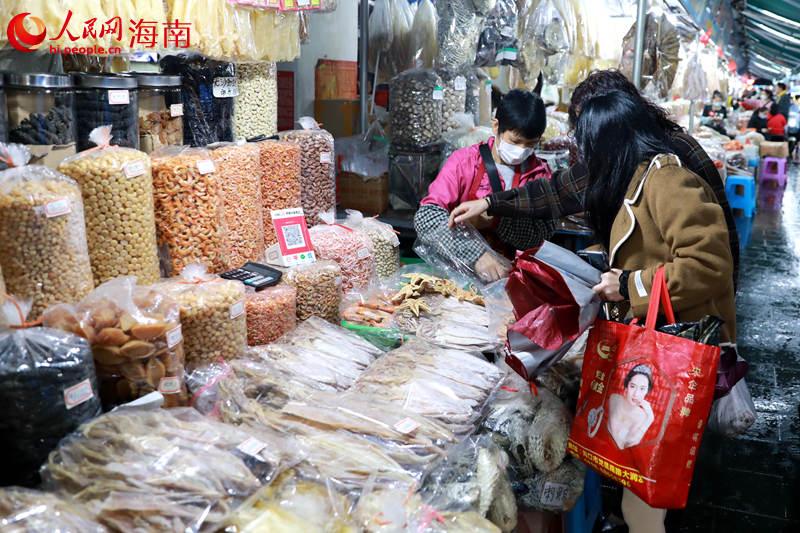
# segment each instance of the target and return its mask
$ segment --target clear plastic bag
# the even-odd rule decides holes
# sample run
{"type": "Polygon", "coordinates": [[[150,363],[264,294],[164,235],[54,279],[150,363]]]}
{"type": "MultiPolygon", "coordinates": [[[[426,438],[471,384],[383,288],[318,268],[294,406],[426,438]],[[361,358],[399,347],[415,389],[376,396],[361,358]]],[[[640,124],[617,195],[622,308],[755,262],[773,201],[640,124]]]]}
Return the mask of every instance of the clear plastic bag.
{"type": "Polygon", "coordinates": [[[517,4],[515,0],[497,0],[494,6],[488,13],[478,42],[474,66],[518,65],[517,37],[517,4]]]}
{"type": "Polygon", "coordinates": [[[261,193],[263,212],[265,246],[269,247],[277,242],[271,215],[271,210],[276,210],[301,207],[301,151],[299,145],[290,143],[268,140],[258,143],[260,151],[261,193]]]}
{"type": "Polygon", "coordinates": [[[391,135],[393,144],[409,148],[423,147],[438,140],[442,132],[443,122],[443,81],[433,70],[416,69],[401,73],[390,81],[389,109],[391,117],[391,135]]]}
{"type": "Polygon", "coordinates": [[[277,71],[275,63],[267,62],[263,63],[239,63],[235,67],[239,95],[234,100],[233,131],[236,139],[247,138],[262,134],[269,136],[277,134],[277,110],[278,104],[277,71]]]}
{"type": "Polygon", "coordinates": [[[264,10],[250,10],[251,24],[256,52],[256,59],[260,61],[292,61],[300,56],[300,14],[296,12],[282,12],[275,10],[268,9],[264,10]]]}
{"type": "Polygon", "coordinates": [[[331,324],[317,317],[312,317],[301,324],[296,328],[279,339],[279,342],[303,348],[309,348],[320,353],[319,357],[329,357],[340,361],[340,364],[348,364],[359,371],[363,371],[377,358],[383,355],[383,351],[377,348],[356,334],[340,326],[331,324]]]}
{"type": "Polygon", "coordinates": [[[525,509],[559,513],[567,512],[574,507],[583,492],[586,472],[586,466],[575,458],[568,457],[558,468],[549,473],[537,472],[531,476],[520,476],[512,470],[511,477],[515,487],[524,487],[524,492],[517,495],[517,501],[520,508],[525,509]]]}
{"type": "Polygon", "coordinates": [[[151,154],[157,233],[162,273],[168,277],[176,274],[191,263],[203,263],[209,265],[210,272],[223,272],[227,263],[223,247],[226,237],[222,180],[209,152],[202,148],[168,147],[151,154]]]}
{"type": "Polygon", "coordinates": [[[33,298],[33,305],[30,318],[37,319],[46,307],[58,303],[78,300],[90,292],[94,285],[87,244],[83,202],[79,186],[71,179],[47,167],[35,165],[26,165],[30,153],[18,145],[5,145],[16,165],[0,173],[0,262],[7,290],[21,298],[33,298]]]}
{"type": "Polygon", "coordinates": [[[340,308],[341,304],[343,274],[337,262],[328,260],[321,260],[314,263],[290,268],[283,276],[283,281],[296,287],[297,291],[296,307],[298,321],[304,321],[312,317],[319,317],[333,324],[339,324],[341,320],[340,308]]]}
{"type": "Polygon", "coordinates": [[[754,403],[744,378],[735,384],[727,395],[713,402],[708,419],[708,428],[716,433],[732,438],[744,434],[756,420],[757,414],[754,403]]]}
{"type": "Polygon", "coordinates": [[[699,54],[695,52],[688,60],[684,74],[681,95],[688,100],[702,102],[706,101],[708,84],[705,72],[699,54]]]}
{"type": "Polygon", "coordinates": [[[413,67],[415,53],[411,31],[414,17],[414,10],[406,0],[392,0],[391,5],[392,31],[392,38],[390,46],[385,56],[382,55],[380,66],[382,72],[388,77],[392,77],[413,67]]]}
{"type": "Polygon", "coordinates": [[[442,162],[442,167],[454,151],[488,141],[493,135],[491,128],[474,126],[473,114],[461,113],[455,115],[453,122],[456,127],[442,135],[442,139],[445,144],[443,149],[442,162]]]}
{"type": "Polygon", "coordinates": [[[477,124],[479,120],[480,96],[481,84],[475,72],[475,69],[470,65],[467,64],[460,67],[458,73],[465,78],[466,91],[465,94],[465,112],[473,116],[473,124],[477,124]]]}
{"type": "Polygon", "coordinates": [[[145,285],[159,280],[158,254],[156,240],[152,179],[149,156],[143,152],[128,148],[108,147],[111,140],[111,125],[97,128],[90,133],[90,140],[99,148],[79,153],[66,159],[59,164],[58,170],[77,182],[83,193],[88,247],[95,284],[99,284],[119,276],[134,275],[145,285]]]}
{"type": "Polygon", "coordinates": [[[415,55],[414,60],[415,66],[423,68],[432,68],[438,55],[437,26],[437,15],[432,0],[420,0],[413,21],[411,28],[411,45],[415,55]]]}
{"type": "Polygon", "coordinates": [[[375,274],[380,278],[387,278],[391,276],[400,268],[399,248],[400,240],[391,225],[383,223],[374,218],[364,218],[360,212],[352,210],[347,210],[348,216],[345,222],[346,226],[359,230],[368,236],[373,243],[374,249],[375,274]]]}
{"type": "Polygon", "coordinates": [[[245,312],[245,289],[241,282],[219,278],[208,274],[204,265],[190,264],[181,273],[181,278],[166,281],[156,286],[158,290],[165,292],[179,303],[186,362],[189,366],[218,358],[231,359],[240,353],[247,345],[247,336],[245,312]]]}
{"type": "Polygon", "coordinates": [[[315,226],[309,229],[312,244],[318,258],[332,260],[338,264],[342,273],[342,288],[345,293],[354,288],[360,289],[368,286],[373,276],[375,268],[375,249],[372,241],[369,236],[358,230],[334,222],[332,217],[324,224],[315,226]]]}
{"type": "Polygon", "coordinates": [[[108,533],[108,528],[96,522],[92,508],[60,495],[15,487],[0,489],[0,525],[3,525],[5,533],[49,533],[53,532],[68,533],[108,533]]]}
{"type": "Polygon", "coordinates": [[[296,296],[297,290],[294,286],[282,284],[277,286],[267,288],[255,293],[249,293],[246,297],[246,317],[248,345],[255,346],[270,343],[296,327],[296,296]]]}
{"type": "MultiPolygon", "coordinates": [[[[680,37],[677,30],[668,19],[667,15],[659,9],[655,9],[647,14],[645,28],[644,49],[642,63],[642,93],[655,99],[663,99],[667,97],[675,76],[679,60],[680,46],[680,37]]],[[[620,69],[628,78],[632,78],[636,26],[634,22],[623,41],[623,52],[620,64],[620,69]]]]}
{"type": "Polygon", "coordinates": [[[155,391],[164,395],[164,407],[170,407],[185,404],[187,398],[184,380],[184,360],[179,307],[177,302],[152,289],[136,286],[136,277],[128,276],[113,279],[99,286],[78,303],[61,305],[48,309],[45,315],[45,326],[70,332],[87,339],[91,345],[100,384],[99,393],[105,409],[131,401],[155,391]]]}
{"type": "Polygon", "coordinates": [[[376,0],[374,7],[368,21],[369,33],[368,47],[369,51],[369,64],[373,70],[379,67],[376,63],[379,60],[378,53],[385,59],[385,54],[391,47],[393,36],[392,9],[393,0],[376,0]]]}
{"type": "Polygon", "coordinates": [[[193,49],[210,58],[230,60],[253,60],[258,59],[257,47],[255,41],[254,29],[251,23],[251,10],[236,6],[224,0],[206,0],[199,4],[190,0],[174,0],[168,4],[168,20],[191,21],[191,44],[193,49]]]}
{"type": "Polygon", "coordinates": [[[466,78],[457,71],[445,67],[441,67],[435,70],[442,80],[443,84],[443,89],[442,110],[443,114],[442,129],[445,132],[459,127],[460,123],[456,120],[456,116],[464,113],[466,102],[466,78]]]}
{"type": "Polygon", "coordinates": [[[573,4],[567,0],[543,0],[540,2],[531,4],[523,14],[518,37],[520,45],[519,54],[521,75],[525,86],[533,87],[540,72],[544,74],[544,81],[549,84],[559,84],[563,82],[570,51],[575,39],[575,30],[577,26],[573,4]]]}
{"type": "Polygon", "coordinates": [[[436,5],[439,21],[437,26],[439,47],[438,65],[454,68],[458,68],[466,64],[471,65],[475,59],[477,44],[481,30],[482,16],[475,12],[470,2],[462,0],[437,0],[436,5]]]}

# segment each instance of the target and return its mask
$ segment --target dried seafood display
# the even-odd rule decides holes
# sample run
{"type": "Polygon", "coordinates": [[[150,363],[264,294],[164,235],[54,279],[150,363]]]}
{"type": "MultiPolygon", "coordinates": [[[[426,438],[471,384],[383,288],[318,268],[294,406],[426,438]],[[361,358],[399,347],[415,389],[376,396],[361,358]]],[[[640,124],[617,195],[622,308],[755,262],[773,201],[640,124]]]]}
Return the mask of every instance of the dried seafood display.
{"type": "Polygon", "coordinates": [[[95,521],[90,508],[72,500],[55,494],[15,487],[0,489],[0,526],[4,533],[108,533],[108,529],[95,521]]]}
{"type": "Polygon", "coordinates": [[[385,295],[379,294],[373,294],[366,298],[361,297],[344,309],[342,313],[342,318],[352,324],[371,327],[382,328],[390,328],[392,316],[396,309],[390,300],[385,295]]]}

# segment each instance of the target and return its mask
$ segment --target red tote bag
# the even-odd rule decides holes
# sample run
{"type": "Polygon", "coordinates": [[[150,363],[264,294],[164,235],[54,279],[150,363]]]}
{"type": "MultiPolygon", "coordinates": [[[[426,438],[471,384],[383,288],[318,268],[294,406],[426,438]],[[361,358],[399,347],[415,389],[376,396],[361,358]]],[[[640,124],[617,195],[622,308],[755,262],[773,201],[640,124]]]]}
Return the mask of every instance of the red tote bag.
{"type": "Polygon", "coordinates": [[[569,438],[568,451],[593,469],[625,486],[653,508],[685,508],[698,450],[714,394],[720,348],[659,332],[655,330],[660,300],[669,323],[675,322],[662,268],[655,277],[645,328],[598,319],[590,333],[584,359],[578,406],[569,438]]]}

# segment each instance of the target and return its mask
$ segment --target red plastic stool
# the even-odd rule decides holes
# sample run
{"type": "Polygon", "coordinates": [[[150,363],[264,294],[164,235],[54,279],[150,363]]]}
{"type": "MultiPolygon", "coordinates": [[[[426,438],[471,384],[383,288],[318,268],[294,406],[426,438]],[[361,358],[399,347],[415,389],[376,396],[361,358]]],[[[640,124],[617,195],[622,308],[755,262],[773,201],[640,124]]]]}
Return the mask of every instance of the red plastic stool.
{"type": "Polygon", "coordinates": [[[763,163],[759,179],[759,184],[763,186],[767,182],[771,182],[775,183],[775,188],[781,189],[785,188],[787,183],[786,164],[786,159],[768,156],[763,158],[763,163]]]}

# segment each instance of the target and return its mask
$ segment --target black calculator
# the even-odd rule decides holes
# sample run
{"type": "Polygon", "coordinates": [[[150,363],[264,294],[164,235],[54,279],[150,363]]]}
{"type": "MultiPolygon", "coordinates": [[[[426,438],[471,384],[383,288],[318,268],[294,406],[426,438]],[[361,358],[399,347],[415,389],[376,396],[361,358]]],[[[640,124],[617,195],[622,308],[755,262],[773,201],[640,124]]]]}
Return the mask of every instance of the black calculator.
{"type": "Polygon", "coordinates": [[[269,286],[277,284],[282,276],[282,272],[278,270],[265,265],[253,262],[247,262],[244,266],[237,269],[225,272],[219,275],[224,279],[237,280],[242,282],[246,285],[259,290],[269,286]]]}

